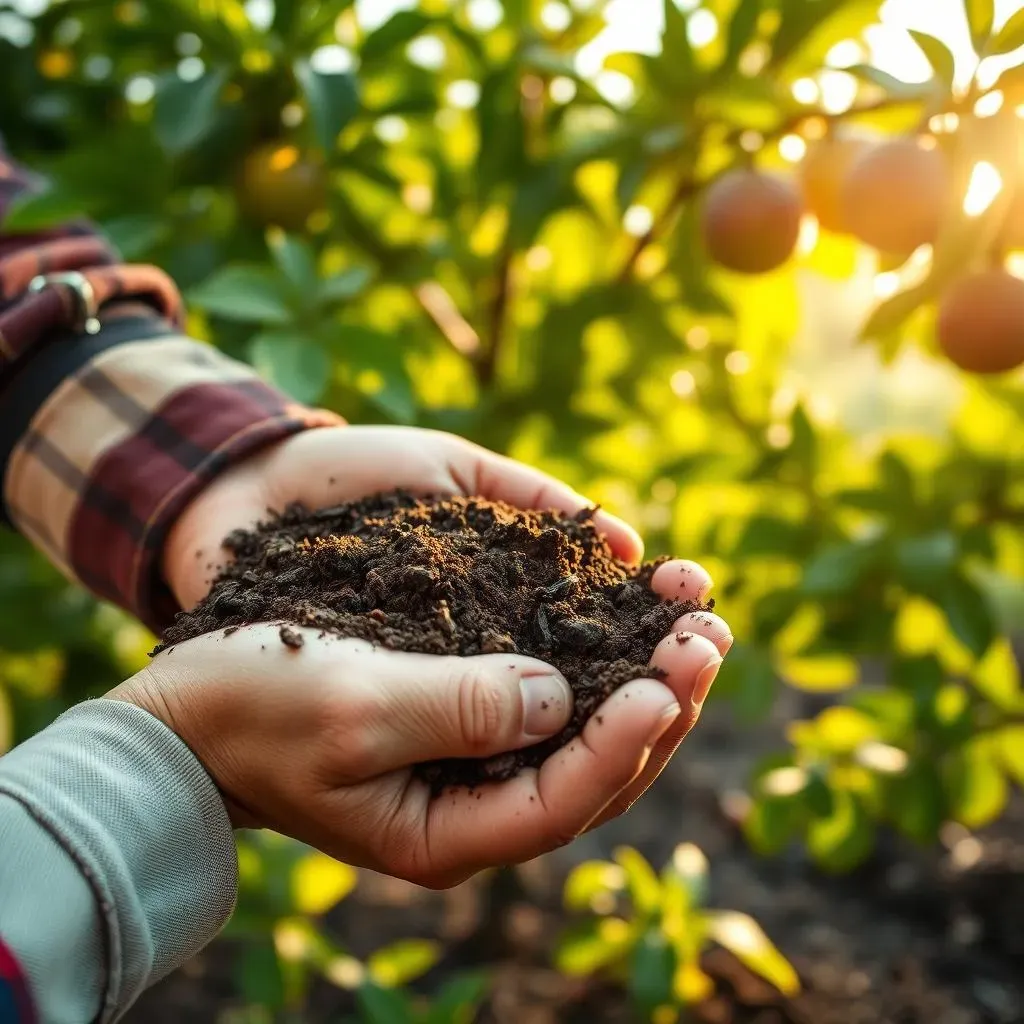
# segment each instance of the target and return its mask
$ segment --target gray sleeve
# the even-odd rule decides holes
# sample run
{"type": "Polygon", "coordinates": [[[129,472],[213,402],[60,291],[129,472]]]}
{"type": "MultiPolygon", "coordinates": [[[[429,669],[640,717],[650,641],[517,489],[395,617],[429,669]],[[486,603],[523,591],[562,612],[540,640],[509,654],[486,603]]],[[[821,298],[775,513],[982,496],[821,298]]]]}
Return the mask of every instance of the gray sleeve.
{"type": "Polygon", "coordinates": [[[213,938],[233,911],[238,869],[231,827],[218,791],[188,747],[156,718],[127,702],[103,699],[86,702],[65,713],[51,726],[0,759],[0,934],[25,970],[43,1024],[77,1024],[116,1021],[145,988],[185,961],[213,938]]]}

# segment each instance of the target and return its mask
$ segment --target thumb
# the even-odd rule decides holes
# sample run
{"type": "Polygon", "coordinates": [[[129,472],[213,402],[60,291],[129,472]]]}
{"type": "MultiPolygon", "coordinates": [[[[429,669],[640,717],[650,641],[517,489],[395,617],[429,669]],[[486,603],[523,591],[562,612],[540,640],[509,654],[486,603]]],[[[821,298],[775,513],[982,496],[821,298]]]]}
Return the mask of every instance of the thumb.
{"type": "Polygon", "coordinates": [[[542,661],[505,653],[458,658],[382,651],[374,677],[376,713],[368,725],[375,738],[369,748],[377,752],[375,773],[429,760],[451,757],[484,757],[537,743],[561,731],[571,718],[573,694],[562,674],[542,661]]]}

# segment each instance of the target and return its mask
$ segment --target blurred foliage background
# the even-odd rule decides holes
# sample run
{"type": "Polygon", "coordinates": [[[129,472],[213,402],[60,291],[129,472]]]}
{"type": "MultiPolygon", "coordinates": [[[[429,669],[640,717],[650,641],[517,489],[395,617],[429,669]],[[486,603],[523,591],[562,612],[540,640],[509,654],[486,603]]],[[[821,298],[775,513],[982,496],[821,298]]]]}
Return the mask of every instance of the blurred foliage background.
{"type": "MultiPolygon", "coordinates": [[[[705,562],[738,640],[715,692],[741,723],[768,715],[783,687],[822,695],[820,715],[788,725],[788,745],[754,772],[743,828],[756,851],[771,855],[798,841],[824,870],[848,871],[870,854],[879,827],[931,844],[947,820],[975,828],[997,819],[1024,772],[1024,695],[1012,639],[1024,620],[1024,377],[1024,303],[1017,277],[1024,269],[1024,27],[1018,2],[858,0],[571,0],[426,0],[416,3],[291,0],[6,0],[0,4],[0,125],[11,150],[46,179],[12,214],[4,230],[27,230],[84,213],[95,219],[130,259],[165,266],[189,298],[191,333],[247,361],[298,399],[332,406],[352,421],[412,423],[447,429],[548,469],[639,525],[653,554],[671,551],[705,562]],[[888,142],[900,140],[870,172],[860,165],[888,142]],[[873,249],[893,234],[899,253],[873,249]]],[[[435,962],[435,945],[409,939],[367,965],[344,956],[312,922],[352,888],[354,872],[269,836],[242,840],[243,901],[234,929],[253,937],[238,982],[253,1006],[297,1005],[310,970],[363,992],[366,1020],[471,1020],[480,979],[456,978],[434,1006],[412,1005],[395,988],[435,962]]],[[[0,537],[0,750],[34,733],[69,703],[105,690],[142,663],[152,638],[67,585],[16,537],[0,537]]],[[[631,862],[591,868],[569,903],[628,888],[641,913],[623,928],[599,921],[583,938],[605,952],[562,963],[598,968],[647,940],[657,878],[631,862]]],[[[661,922],[652,956],[671,983],[646,1009],[699,997],[692,930],[661,922]]],[[[791,982],[765,939],[763,970],[784,988],[791,982]]]]}

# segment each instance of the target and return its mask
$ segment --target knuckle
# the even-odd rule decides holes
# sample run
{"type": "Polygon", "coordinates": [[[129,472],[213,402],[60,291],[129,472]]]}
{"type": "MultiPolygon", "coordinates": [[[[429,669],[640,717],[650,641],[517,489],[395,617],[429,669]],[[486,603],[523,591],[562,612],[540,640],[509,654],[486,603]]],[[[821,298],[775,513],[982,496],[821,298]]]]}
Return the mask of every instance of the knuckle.
{"type": "Polygon", "coordinates": [[[483,750],[491,747],[503,737],[506,709],[505,689],[476,668],[463,672],[458,684],[458,709],[460,734],[467,747],[472,750],[483,750]]]}

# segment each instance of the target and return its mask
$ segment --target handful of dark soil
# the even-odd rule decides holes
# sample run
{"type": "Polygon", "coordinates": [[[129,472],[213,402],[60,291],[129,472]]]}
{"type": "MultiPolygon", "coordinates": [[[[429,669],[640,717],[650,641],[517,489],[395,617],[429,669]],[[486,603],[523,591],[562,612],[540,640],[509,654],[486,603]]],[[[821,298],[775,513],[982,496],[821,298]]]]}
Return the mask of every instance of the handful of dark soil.
{"type": "Polygon", "coordinates": [[[327,634],[360,638],[396,650],[455,655],[507,652],[538,657],[559,668],[575,692],[573,719],[559,735],[530,748],[486,760],[456,759],[419,766],[420,774],[437,788],[510,778],[524,766],[536,766],[577,735],[603,700],[623,683],[652,673],[648,665],[654,649],[678,616],[699,606],[691,602],[661,602],[648,586],[657,562],[635,569],[618,561],[592,524],[592,509],[571,518],[550,512],[525,511],[475,497],[431,501],[393,492],[314,512],[297,505],[251,531],[236,530],[223,542],[235,561],[219,576],[207,598],[190,612],[179,614],[156,651],[205,633],[257,622],[282,622],[281,642],[298,650],[303,637],[288,624],[318,628],[327,634]]]}

